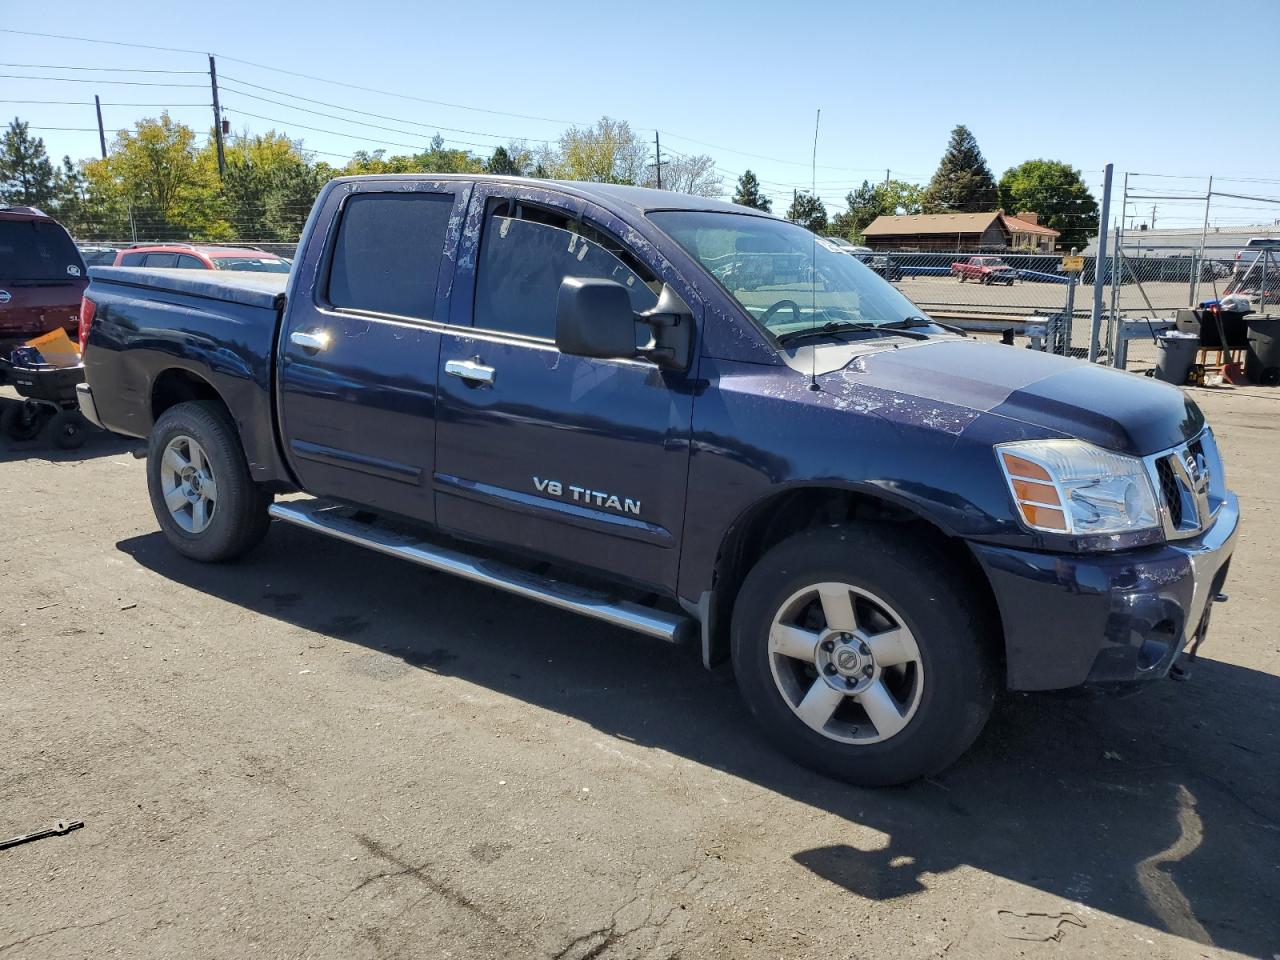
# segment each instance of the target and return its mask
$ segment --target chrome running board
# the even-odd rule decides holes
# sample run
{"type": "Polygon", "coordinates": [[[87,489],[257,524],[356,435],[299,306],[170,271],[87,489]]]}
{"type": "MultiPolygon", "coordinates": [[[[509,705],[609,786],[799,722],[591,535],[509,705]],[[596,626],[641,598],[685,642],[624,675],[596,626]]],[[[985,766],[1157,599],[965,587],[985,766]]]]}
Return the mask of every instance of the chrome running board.
{"type": "Polygon", "coordinates": [[[672,643],[682,642],[694,634],[697,625],[688,617],[612,597],[607,594],[529,572],[501,562],[473,556],[392,530],[355,520],[344,514],[352,508],[322,500],[297,500],[273,503],[268,512],[274,518],[438,571],[457,576],[672,643]]]}

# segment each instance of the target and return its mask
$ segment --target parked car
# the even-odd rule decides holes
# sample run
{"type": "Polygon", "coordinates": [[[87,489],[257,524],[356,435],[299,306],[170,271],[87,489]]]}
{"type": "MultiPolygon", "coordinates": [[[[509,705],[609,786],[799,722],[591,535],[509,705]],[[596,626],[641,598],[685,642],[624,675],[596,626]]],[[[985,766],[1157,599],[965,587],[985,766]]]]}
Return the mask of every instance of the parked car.
{"type": "MultiPolygon", "coordinates": [[[[226,561],[253,548],[276,520],[671,642],[696,638],[707,666],[730,659],[743,696],[764,733],[798,761],[858,784],[894,784],[940,770],[966,749],[982,729],[999,687],[1025,691],[1142,682],[1191,669],[1183,650],[1202,642],[1235,545],[1238,512],[1211,433],[1193,399],[1170,385],[1074,360],[965,338],[935,323],[890,284],[793,223],[716,200],[624,186],[493,177],[410,175],[334,179],[320,192],[289,276],[98,268],[85,298],[81,331],[87,376],[79,401],[96,423],[148,441],[147,483],[158,524],[175,551],[200,561],[226,561]],[[734,258],[764,256],[813,264],[762,288],[735,278],[734,258]]],[[[493,655],[481,630],[474,656],[493,655]]],[[[342,589],[336,575],[316,589],[342,589]]]]}
{"type": "Polygon", "coordinates": [[[0,207],[0,356],[7,357],[11,346],[61,328],[73,336],[77,328],[80,300],[88,282],[85,263],[67,232],[57,221],[34,207],[0,207]]]}
{"type": "Polygon", "coordinates": [[[973,256],[962,262],[953,262],[950,269],[953,276],[957,276],[960,281],[971,280],[985,284],[1003,283],[1012,286],[1018,276],[1015,270],[998,257],[992,256],[973,256]]]}
{"type": "Polygon", "coordinates": [[[888,281],[896,281],[901,279],[903,275],[902,267],[897,258],[889,255],[871,255],[861,258],[872,271],[888,281]]]}
{"type": "Polygon", "coordinates": [[[87,266],[114,265],[118,250],[111,246],[87,244],[78,244],[77,246],[87,266]]]}
{"type": "Polygon", "coordinates": [[[1237,289],[1254,288],[1263,282],[1264,265],[1267,273],[1280,272],[1280,238],[1256,237],[1249,239],[1245,248],[1235,254],[1232,276],[1237,289]]]}
{"type": "Polygon", "coordinates": [[[118,266],[215,270],[288,274],[290,265],[285,259],[253,247],[239,247],[179,244],[158,244],[154,245],[135,245],[118,252],[114,264],[118,266]]]}

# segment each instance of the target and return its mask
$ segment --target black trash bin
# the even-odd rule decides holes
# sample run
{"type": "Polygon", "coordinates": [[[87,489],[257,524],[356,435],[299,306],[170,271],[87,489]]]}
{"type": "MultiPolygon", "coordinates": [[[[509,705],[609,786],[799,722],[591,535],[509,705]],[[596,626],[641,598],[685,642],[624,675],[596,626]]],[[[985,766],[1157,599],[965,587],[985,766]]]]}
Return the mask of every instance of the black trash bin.
{"type": "Polygon", "coordinates": [[[1251,383],[1273,386],[1280,385],[1280,316],[1261,316],[1248,318],[1248,347],[1246,359],[1246,375],[1251,383]]]}

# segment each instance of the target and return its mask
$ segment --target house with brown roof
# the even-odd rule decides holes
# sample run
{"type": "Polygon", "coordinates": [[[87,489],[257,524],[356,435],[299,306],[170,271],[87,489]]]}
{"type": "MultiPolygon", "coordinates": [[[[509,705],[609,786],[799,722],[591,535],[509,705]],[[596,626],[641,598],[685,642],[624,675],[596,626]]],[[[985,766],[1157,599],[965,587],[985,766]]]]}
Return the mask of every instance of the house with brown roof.
{"type": "Polygon", "coordinates": [[[866,245],[874,249],[964,251],[1009,251],[1052,252],[1060,232],[1038,223],[1038,214],[1026,212],[1012,215],[997,210],[992,212],[880,216],[863,231],[866,245]]]}

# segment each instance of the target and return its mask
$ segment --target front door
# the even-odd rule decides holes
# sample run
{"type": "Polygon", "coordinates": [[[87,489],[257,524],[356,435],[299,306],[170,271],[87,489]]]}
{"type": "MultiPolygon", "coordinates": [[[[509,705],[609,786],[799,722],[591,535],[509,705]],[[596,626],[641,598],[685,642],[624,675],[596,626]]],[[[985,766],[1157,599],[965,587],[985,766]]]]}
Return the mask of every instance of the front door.
{"type": "Polygon", "coordinates": [[[460,279],[452,326],[441,336],[435,477],[438,524],[465,536],[562,559],[647,585],[674,589],[683,516],[692,408],[691,375],[664,371],[649,361],[582,358],[560,354],[554,343],[556,301],[565,277],[604,277],[626,285],[638,312],[654,307],[660,287],[658,270],[610,234],[611,218],[579,201],[545,191],[489,185],[478,187],[458,262],[474,264],[474,296],[467,304],[460,279]]]}
{"type": "Polygon", "coordinates": [[[366,181],[331,193],[318,223],[335,222],[335,228],[312,237],[309,249],[299,252],[298,265],[312,265],[313,274],[296,280],[280,351],[280,413],[285,454],[303,487],[310,493],[338,498],[426,521],[434,519],[430,484],[435,437],[436,369],[449,280],[470,185],[451,182],[366,181]]]}

